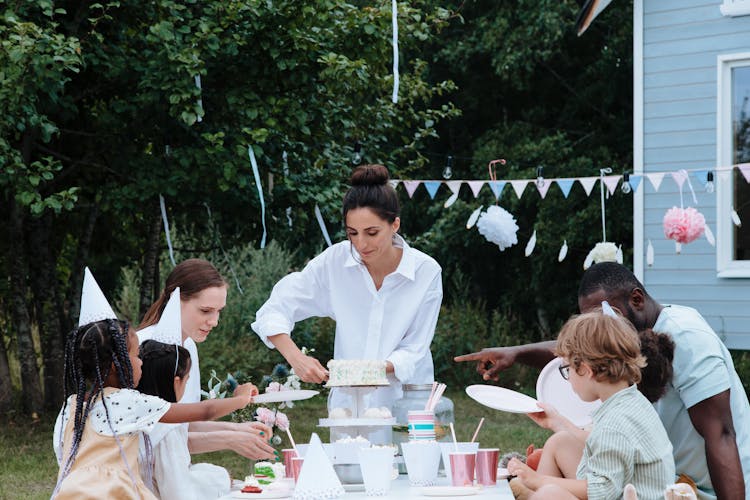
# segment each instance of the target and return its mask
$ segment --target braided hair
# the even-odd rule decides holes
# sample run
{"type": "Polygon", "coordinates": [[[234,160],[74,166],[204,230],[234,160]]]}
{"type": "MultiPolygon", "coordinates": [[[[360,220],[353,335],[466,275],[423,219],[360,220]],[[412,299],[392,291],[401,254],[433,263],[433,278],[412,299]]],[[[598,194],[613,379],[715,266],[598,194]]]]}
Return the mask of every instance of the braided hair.
{"type": "Polygon", "coordinates": [[[147,340],[140,345],[139,355],[143,362],[142,367],[142,375],[137,390],[141,393],[159,397],[170,402],[177,402],[174,386],[174,376],[182,379],[188,374],[191,367],[191,361],[189,351],[181,346],[163,343],[155,340],[147,340]]]}
{"type": "Polygon", "coordinates": [[[77,327],[68,334],[65,348],[64,367],[64,385],[65,401],[62,412],[64,414],[68,401],[68,396],[76,395],[73,428],[73,438],[69,454],[62,465],[62,469],[56,490],[70,471],[76,456],[90,411],[97,398],[101,398],[108,422],[124,459],[124,453],[112,425],[103,391],[113,365],[120,388],[133,388],[133,372],[128,349],[129,326],[127,322],[111,319],[105,319],[77,327]]]}

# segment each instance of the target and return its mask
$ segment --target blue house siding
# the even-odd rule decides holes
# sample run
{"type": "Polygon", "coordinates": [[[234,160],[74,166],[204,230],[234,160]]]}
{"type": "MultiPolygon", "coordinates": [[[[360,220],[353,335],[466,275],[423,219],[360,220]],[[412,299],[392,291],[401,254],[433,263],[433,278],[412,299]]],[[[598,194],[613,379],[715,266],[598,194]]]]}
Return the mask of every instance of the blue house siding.
{"type": "MultiPolygon", "coordinates": [[[[716,131],[717,109],[717,55],[750,52],[750,16],[729,18],[720,13],[721,0],[643,0],[643,123],[643,168],[645,173],[689,169],[711,169],[716,166],[717,144],[716,131]]],[[[667,209],[680,205],[679,189],[667,173],[657,193],[648,180],[644,179],[642,220],[633,221],[643,227],[643,252],[650,239],[654,249],[654,265],[643,269],[644,284],[651,295],[663,303],[677,303],[697,308],[730,348],[750,349],[750,279],[717,279],[716,250],[703,238],[682,247],[681,255],[676,254],[674,242],[664,239],[662,219],[667,209]]],[[[703,213],[709,226],[716,232],[716,195],[706,193],[699,181],[690,177],[699,203],[695,205],[686,183],[683,193],[685,206],[695,206],[703,213]]]]}

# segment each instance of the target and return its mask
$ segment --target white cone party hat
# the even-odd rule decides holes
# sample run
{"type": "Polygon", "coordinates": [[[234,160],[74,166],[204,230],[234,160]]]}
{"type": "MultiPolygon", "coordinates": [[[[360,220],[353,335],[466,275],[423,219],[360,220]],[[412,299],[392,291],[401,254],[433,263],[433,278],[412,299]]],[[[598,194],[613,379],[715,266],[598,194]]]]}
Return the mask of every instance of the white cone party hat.
{"type": "Polygon", "coordinates": [[[313,433],[311,437],[294,492],[293,499],[298,500],[329,499],[343,496],[345,491],[337,475],[329,458],[323,449],[321,441],[317,434],[313,433]]]}
{"type": "Polygon", "coordinates": [[[178,286],[172,293],[161,315],[159,322],[153,325],[147,327],[137,332],[140,344],[149,339],[154,340],[167,344],[182,345],[181,311],[180,296],[180,289],[178,286]]]}
{"type": "Polygon", "coordinates": [[[88,267],[86,267],[84,273],[84,277],[78,326],[82,326],[86,324],[106,319],[118,319],[93,276],[88,267]]]}

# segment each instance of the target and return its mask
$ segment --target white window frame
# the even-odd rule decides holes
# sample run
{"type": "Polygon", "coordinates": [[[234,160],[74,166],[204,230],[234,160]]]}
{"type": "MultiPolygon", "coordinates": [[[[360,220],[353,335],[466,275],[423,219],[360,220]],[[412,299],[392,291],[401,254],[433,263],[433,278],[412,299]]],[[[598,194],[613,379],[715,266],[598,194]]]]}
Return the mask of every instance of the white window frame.
{"type": "MultiPolygon", "coordinates": [[[[718,278],[750,278],[750,260],[733,260],[733,253],[734,244],[732,240],[734,228],[731,218],[731,200],[733,196],[733,170],[718,171],[715,177],[716,189],[717,239],[716,237],[717,274],[718,278]]],[[[732,68],[750,66],[750,52],[718,56],[717,93],[717,168],[727,167],[733,164],[731,111],[732,101],[732,83],[731,72],[732,68]]],[[[750,3],[744,0],[740,3],[750,3]]]]}
{"type": "Polygon", "coordinates": [[[725,16],[733,17],[738,16],[750,15],[750,0],[724,0],[720,8],[721,13],[725,16]]]}

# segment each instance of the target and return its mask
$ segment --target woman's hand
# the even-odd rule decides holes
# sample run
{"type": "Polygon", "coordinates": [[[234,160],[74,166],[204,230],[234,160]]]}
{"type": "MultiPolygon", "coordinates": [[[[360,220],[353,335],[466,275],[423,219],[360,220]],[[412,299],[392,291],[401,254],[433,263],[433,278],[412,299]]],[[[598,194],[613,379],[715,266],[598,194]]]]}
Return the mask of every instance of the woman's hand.
{"type": "Polygon", "coordinates": [[[269,433],[262,436],[257,432],[245,432],[237,431],[232,433],[233,435],[230,445],[232,450],[241,455],[249,459],[258,460],[264,459],[275,460],[278,456],[274,449],[269,443],[271,434],[269,433]]]}
{"type": "Polygon", "coordinates": [[[272,436],[272,429],[268,426],[260,422],[256,421],[246,421],[248,422],[235,423],[234,425],[236,430],[253,434],[259,434],[262,438],[264,435],[266,440],[272,436]]]}
{"type": "Polygon", "coordinates": [[[543,486],[543,476],[535,471],[525,464],[516,458],[514,458],[509,461],[507,468],[509,474],[518,477],[526,487],[532,490],[536,490],[543,486]]]}
{"type": "Polygon", "coordinates": [[[310,356],[300,353],[299,354],[290,359],[288,359],[295,373],[303,382],[314,383],[322,383],[328,379],[328,372],[321,364],[318,360],[310,356]]]}
{"type": "Polygon", "coordinates": [[[258,390],[256,386],[250,383],[246,383],[237,386],[234,391],[233,396],[236,397],[246,397],[248,401],[247,404],[252,403],[252,397],[258,394],[258,390]]]}

